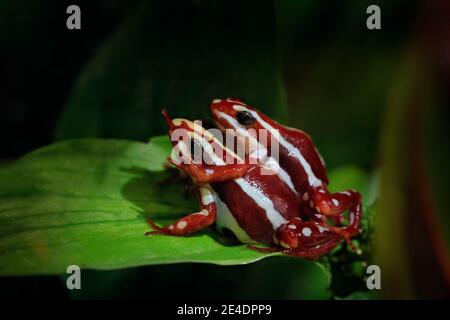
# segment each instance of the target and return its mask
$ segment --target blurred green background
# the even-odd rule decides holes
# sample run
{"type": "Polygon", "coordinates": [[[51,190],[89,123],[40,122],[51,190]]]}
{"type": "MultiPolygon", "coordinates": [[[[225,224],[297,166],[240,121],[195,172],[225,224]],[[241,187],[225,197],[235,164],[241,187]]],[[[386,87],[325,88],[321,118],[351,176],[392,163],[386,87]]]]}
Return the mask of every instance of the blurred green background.
{"type": "MultiPolygon", "coordinates": [[[[173,115],[194,119],[208,118],[208,104],[214,97],[240,97],[281,122],[308,131],[325,159],[329,170],[350,166],[357,167],[378,186],[374,263],[382,267],[382,291],[349,298],[449,298],[450,272],[448,254],[450,220],[446,203],[449,174],[448,123],[450,88],[450,6],[448,1],[320,1],[314,0],[256,1],[81,1],[77,2],[24,0],[0,2],[1,78],[0,103],[1,165],[5,165],[32,150],[59,140],[90,137],[117,138],[146,141],[152,136],[166,133],[159,111],[164,107],[173,115]],[[66,29],[66,9],[69,4],[79,4],[82,15],[82,30],[66,29]],[[366,9],[371,3],[381,7],[381,30],[368,30],[366,9]]],[[[65,298],[156,297],[331,299],[328,276],[315,263],[284,257],[274,257],[249,265],[228,267],[194,264],[152,266],[113,271],[84,271],[83,291],[71,292],[65,290],[65,276],[0,278],[3,297],[46,296],[65,298]]]]}

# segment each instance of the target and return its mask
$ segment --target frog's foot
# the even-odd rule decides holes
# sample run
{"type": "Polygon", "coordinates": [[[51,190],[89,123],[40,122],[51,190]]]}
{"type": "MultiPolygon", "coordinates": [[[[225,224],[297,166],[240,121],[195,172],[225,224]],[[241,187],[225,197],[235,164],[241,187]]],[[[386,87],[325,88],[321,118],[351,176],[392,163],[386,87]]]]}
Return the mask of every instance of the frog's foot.
{"type": "Polygon", "coordinates": [[[146,232],[146,236],[159,235],[167,235],[180,236],[187,235],[200,230],[214,223],[215,219],[215,213],[203,210],[199,212],[194,213],[182,218],[167,226],[161,227],[155,224],[152,220],[148,219],[147,222],[154,230],[152,231],[146,232]]]}
{"type": "Polygon", "coordinates": [[[321,186],[316,188],[312,188],[302,196],[305,205],[316,211],[316,213],[332,218],[337,226],[342,225],[343,219],[343,213],[348,210],[348,226],[341,228],[340,227],[338,232],[347,239],[347,237],[351,237],[356,236],[359,232],[360,222],[362,213],[361,194],[353,190],[349,190],[335,193],[329,193],[325,186],[321,186]]]}
{"type": "Polygon", "coordinates": [[[300,248],[294,249],[286,249],[282,250],[283,253],[289,255],[297,257],[305,258],[306,259],[315,260],[328,253],[336,247],[340,242],[340,238],[333,236],[317,244],[313,247],[300,248]]]}
{"type": "Polygon", "coordinates": [[[282,247],[283,248],[282,252],[286,254],[311,259],[316,259],[329,252],[341,242],[343,237],[341,232],[336,232],[335,228],[334,228],[322,223],[310,221],[303,221],[299,218],[293,218],[278,228],[274,236],[274,243],[282,247]]]}
{"type": "Polygon", "coordinates": [[[215,221],[217,208],[213,198],[208,196],[203,193],[202,196],[202,207],[201,211],[194,213],[188,215],[182,218],[167,226],[161,227],[157,225],[150,219],[147,220],[147,222],[154,230],[146,233],[145,235],[149,236],[156,235],[165,235],[180,236],[187,235],[193,233],[213,224],[215,221]]]}

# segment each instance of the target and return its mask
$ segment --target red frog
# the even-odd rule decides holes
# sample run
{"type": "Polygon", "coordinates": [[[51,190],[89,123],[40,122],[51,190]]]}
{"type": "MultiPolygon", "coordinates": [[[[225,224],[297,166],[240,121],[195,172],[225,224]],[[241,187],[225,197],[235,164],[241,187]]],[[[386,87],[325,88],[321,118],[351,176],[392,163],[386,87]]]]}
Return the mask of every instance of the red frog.
{"type": "Polygon", "coordinates": [[[254,146],[247,149],[250,151],[257,150],[264,156],[257,159],[263,164],[272,164],[279,168],[278,175],[295,191],[304,211],[313,217],[331,217],[339,226],[343,219],[343,212],[349,211],[348,226],[344,228],[347,238],[358,236],[362,212],[361,195],[353,189],[335,193],[330,193],[327,188],[329,180],[326,173],[325,162],[314,145],[309,135],[300,130],[281,125],[254,108],[235,98],[216,99],[211,102],[210,109],[215,123],[222,130],[231,129],[235,136],[254,146]],[[278,161],[274,161],[266,155],[271,155],[275,145],[278,149],[278,161]],[[264,139],[260,136],[262,133],[268,136],[264,139]]]}
{"type": "Polygon", "coordinates": [[[328,225],[319,220],[303,220],[301,206],[296,193],[278,174],[267,174],[268,167],[258,163],[251,163],[248,158],[241,158],[233,149],[229,149],[214,135],[197,123],[184,119],[171,119],[167,113],[163,113],[169,128],[169,133],[173,147],[172,155],[168,160],[180,170],[192,178],[201,209],[197,212],[188,215],[167,226],[161,227],[149,220],[149,224],[155,229],[146,235],[161,235],[184,236],[200,230],[215,223],[219,231],[230,230],[241,243],[263,244],[271,247],[261,251],[279,251],[294,256],[315,259],[327,253],[339,244],[347,235],[345,229],[328,225]],[[202,150],[202,161],[197,161],[194,151],[196,145],[202,150]]]}

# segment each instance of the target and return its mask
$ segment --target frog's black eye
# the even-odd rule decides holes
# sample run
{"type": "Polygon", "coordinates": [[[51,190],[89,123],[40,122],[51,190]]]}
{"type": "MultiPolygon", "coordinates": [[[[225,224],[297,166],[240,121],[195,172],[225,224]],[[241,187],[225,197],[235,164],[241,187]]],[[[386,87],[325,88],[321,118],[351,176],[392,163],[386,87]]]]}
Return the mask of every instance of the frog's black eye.
{"type": "Polygon", "coordinates": [[[250,112],[246,111],[238,111],[236,116],[239,123],[243,125],[249,125],[253,124],[256,120],[250,112]]]}

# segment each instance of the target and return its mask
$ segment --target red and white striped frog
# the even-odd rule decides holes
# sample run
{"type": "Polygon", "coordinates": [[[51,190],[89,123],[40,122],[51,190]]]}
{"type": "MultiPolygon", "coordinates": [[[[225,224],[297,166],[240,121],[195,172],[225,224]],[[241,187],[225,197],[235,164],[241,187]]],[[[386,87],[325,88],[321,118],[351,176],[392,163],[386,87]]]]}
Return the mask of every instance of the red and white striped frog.
{"type": "MultiPolygon", "coordinates": [[[[357,191],[350,190],[334,193],[330,193],[327,188],[329,182],[326,172],[325,163],[309,135],[300,130],[284,126],[268,117],[256,109],[235,98],[213,100],[210,107],[214,121],[221,130],[231,129],[238,138],[249,143],[264,156],[258,159],[260,163],[273,165],[274,161],[266,161],[271,158],[263,155],[271,155],[275,145],[278,152],[278,160],[274,165],[279,168],[279,175],[291,188],[296,193],[304,213],[314,217],[332,218],[338,226],[342,221],[344,212],[348,210],[348,226],[342,229],[347,239],[358,235],[362,213],[361,196],[357,191]],[[259,135],[262,132],[268,135],[265,139],[261,139],[259,135]]],[[[252,148],[247,149],[252,153],[252,148]]]]}
{"type": "MultiPolygon", "coordinates": [[[[214,135],[197,123],[184,119],[172,119],[163,111],[168,126],[173,148],[172,156],[168,160],[193,180],[201,209],[178,220],[168,226],[160,227],[150,220],[149,224],[155,229],[147,235],[162,235],[180,236],[189,235],[215,223],[220,232],[227,229],[233,233],[240,242],[251,244],[264,244],[271,247],[260,251],[279,251],[294,256],[315,259],[327,253],[339,244],[344,238],[348,241],[348,228],[358,228],[354,224],[342,228],[329,225],[320,219],[308,218],[303,214],[297,191],[278,174],[266,174],[273,169],[263,164],[249,161],[249,157],[242,157],[233,150],[228,148],[214,135]],[[199,146],[202,151],[201,161],[197,161],[193,146],[199,146]]],[[[358,222],[354,218],[353,223],[358,222]]]]}

